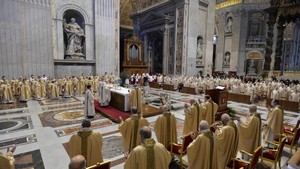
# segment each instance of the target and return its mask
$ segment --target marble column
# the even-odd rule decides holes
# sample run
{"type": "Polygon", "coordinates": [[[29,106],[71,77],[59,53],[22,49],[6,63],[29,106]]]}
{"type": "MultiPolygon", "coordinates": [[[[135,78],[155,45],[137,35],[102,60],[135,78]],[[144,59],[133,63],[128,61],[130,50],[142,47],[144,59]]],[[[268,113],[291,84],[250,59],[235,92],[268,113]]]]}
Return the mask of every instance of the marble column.
{"type": "Polygon", "coordinates": [[[275,61],[274,66],[274,70],[281,70],[282,64],[282,58],[281,60],[282,55],[283,39],[285,27],[284,22],[285,24],[285,20],[283,18],[279,18],[277,25],[278,35],[277,34],[276,50],[275,61]]]}
{"type": "Polygon", "coordinates": [[[167,27],[167,25],[165,25],[165,27],[163,29],[163,36],[164,34],[163,39],[163,74],[168,74],[168,65],[169,49],[169,31],[167,27]]]}

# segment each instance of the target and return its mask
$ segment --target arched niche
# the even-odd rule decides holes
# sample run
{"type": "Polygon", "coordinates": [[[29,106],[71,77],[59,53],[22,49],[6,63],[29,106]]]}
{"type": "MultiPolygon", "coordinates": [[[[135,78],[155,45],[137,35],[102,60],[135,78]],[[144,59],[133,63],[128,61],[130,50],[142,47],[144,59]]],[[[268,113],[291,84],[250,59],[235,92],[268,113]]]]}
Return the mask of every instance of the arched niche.
{"type": "Polygon", "coordinates": [[[84,60],[86,55],[85,54],[85,21],[83,15],[79,12],[73,9],[68,9],[70,10],[66,10],[63,14],[63,24],[62,26],[64,38],[64,58],[67,59],[73,59],[77,60],[79,59],[84,60]]]}

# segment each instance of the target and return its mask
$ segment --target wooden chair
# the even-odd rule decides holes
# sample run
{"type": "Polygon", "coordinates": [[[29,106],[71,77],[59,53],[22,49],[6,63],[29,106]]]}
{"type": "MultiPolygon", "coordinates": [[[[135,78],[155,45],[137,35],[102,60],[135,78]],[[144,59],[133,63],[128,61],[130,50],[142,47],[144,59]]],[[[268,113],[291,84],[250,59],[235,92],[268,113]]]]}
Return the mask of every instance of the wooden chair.
{"type": "Polygon", "coordinates": [[[289,125],[284,125],[284,133],[289,134],[291,133],[289,132],[294,132],[295,130],[295,129],[299,128],[300,123],[300,119],[299,119],[296,124],[295,126],[289,125]]]}
{"type": "Polygon", "coordinates": [[[233,158],[230,163],[229,163],[227,167],[229,168],[236,169],[241,169],[239,168],[248,169],[252,169],[256,168],[257,165],[259,161],[259,158],[262,153],[262,148],[261,146],[259,147],[255,150],[253,154],[251,154],[247,152],[242,150],[243,151],[239,151],[243,154],[245,154],[251,157],[251,159],[250,161],[240,160],[242,159],[233,158]]]}
{"type": "Polygon", "coordinates": [[[171,144],[171,148],[170,150],[172,155],[175,155],[179,157],[180,161],[180,168],[182,169],[183,167],[183,159],[182,161],[183,156],[187,154],[187,148],[189,145],[193,140],[193,137],[192,139],[191,134],[190,134],[188,135],[187,135],[183,137],[181,137],[183,141],[182,140],[182,144],[178,144],[174,143],[171,144]]]}
{"type": "Polygon", "coordinates": [[[110,166],[111,162],[109,161],[105,161],[107,162],[98,163],[95,165],[88,167],[86,168],[89,169],[110,169],[110,166]]]}
{"type": "Polygon", "coordinates": [[[281,137],[286,137],[285,146],[289,148],[290,148],[290,158],[293,154],[292,153],[292,151],[294,147],[296,152],[298,149],[298,143],[300,135],[300,128],[298,128],[293,132],[288,132],[287,131],[288,135],[281,135],[281,137]]]}
{"type": "Polygon", "coordinates": [[[276,142],[271,142],[267,141],[268,147],[268,148],[263,148],[263,153],[262,153],[260,158],[262,163],[264,159],[265,160],[274,164],[274,169],[276,169],[277,165],[277,163],[279,164],[279,168],[281,169],[281,158],[283,149],[286,139],[286,137],[283,137],[279,143],[279,144],[274,143],[276,142]],[[270,148],[269,149],[270,144],[274,146],[274,148],[270,148]]]}

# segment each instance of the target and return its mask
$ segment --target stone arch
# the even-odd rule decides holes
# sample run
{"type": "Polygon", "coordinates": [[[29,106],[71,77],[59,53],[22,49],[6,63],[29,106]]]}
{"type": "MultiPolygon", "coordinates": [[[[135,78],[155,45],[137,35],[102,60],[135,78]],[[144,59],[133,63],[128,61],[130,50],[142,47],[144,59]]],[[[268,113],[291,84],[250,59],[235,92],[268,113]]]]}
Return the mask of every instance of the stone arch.
{"type": "Polygon", "coordinates": [[[69,10],[74,10],[80,13],[83,17],[85,21],[85,24],[92,24],[90,18],[89,18],[87,13],[79,6],[74,4],[66,4],[64,5],[57,10],[56,14],[56,18],[62,20],[63,20],[63,16],[66,11],[69,10]]]}

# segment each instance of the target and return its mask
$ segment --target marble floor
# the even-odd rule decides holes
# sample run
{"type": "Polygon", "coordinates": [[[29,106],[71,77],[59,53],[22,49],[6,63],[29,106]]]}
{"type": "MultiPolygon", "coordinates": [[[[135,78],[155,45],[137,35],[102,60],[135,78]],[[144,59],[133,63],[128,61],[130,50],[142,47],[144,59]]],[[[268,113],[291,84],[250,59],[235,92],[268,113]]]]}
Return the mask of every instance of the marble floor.
{"type": "MultiPolygon", "coordinates": [[[[16,144],[17,148],[14,154],[16,159],[16,169],[32,168],[39,169],[67,168],[69,162],[68,149],[69,151],[68,142],[72,134],[80,130],[80,124],[83,117],[83,105],[82,103],[83,97],[76,97],[62,100],[56,101],[47,100],[40,102],[32,100],[27,102],[27,104],[21,103],[16,103],[12,105],[0,105],[0,151],[5,153],[7,147],[16,144]]],[[[92,126],[93,130],[102,133],[104,139],[103,146],[103,154],[104,160],[110,160],[112,163],[112,169],[119,169],[123,168],[125,159],[124,159],[121,134],[118,131],[118,126],[119,125],[100,115],[98,115],[92,122],[92,126]]],[[[203,100],[204,95],[192,95],[169,91],[165,91],[151,88],[147,92],[147,96],[144,101],[149,104],[157,108],[161,105],[158,100],[160,93],[164,92],[171,96],[171,104],[177,120],[177,125],[178,135],[180,137],[183,129],[184,115],[183,105],[191,99],[199,99],[203,100]]],[[[234,109],[240,114],[247,111],[249,105],[233,102],[229,102],[228,106],[234,109]]],[[[299,118],[299,112],[291,112],[285,111],[285,121],[295,124],[299,118]]],[[[258,106],[258,112],[262,115],[262,119],[266,119],[266,108],[262,106],[258,106]]],[[[284,167],[289,155],[289,149],[284,149],[284,156],[282,159],[282,164],[284,167]]],[[[150,123],[150,127],[153,127],[158,115],[146,118],[150,123]]]]}

